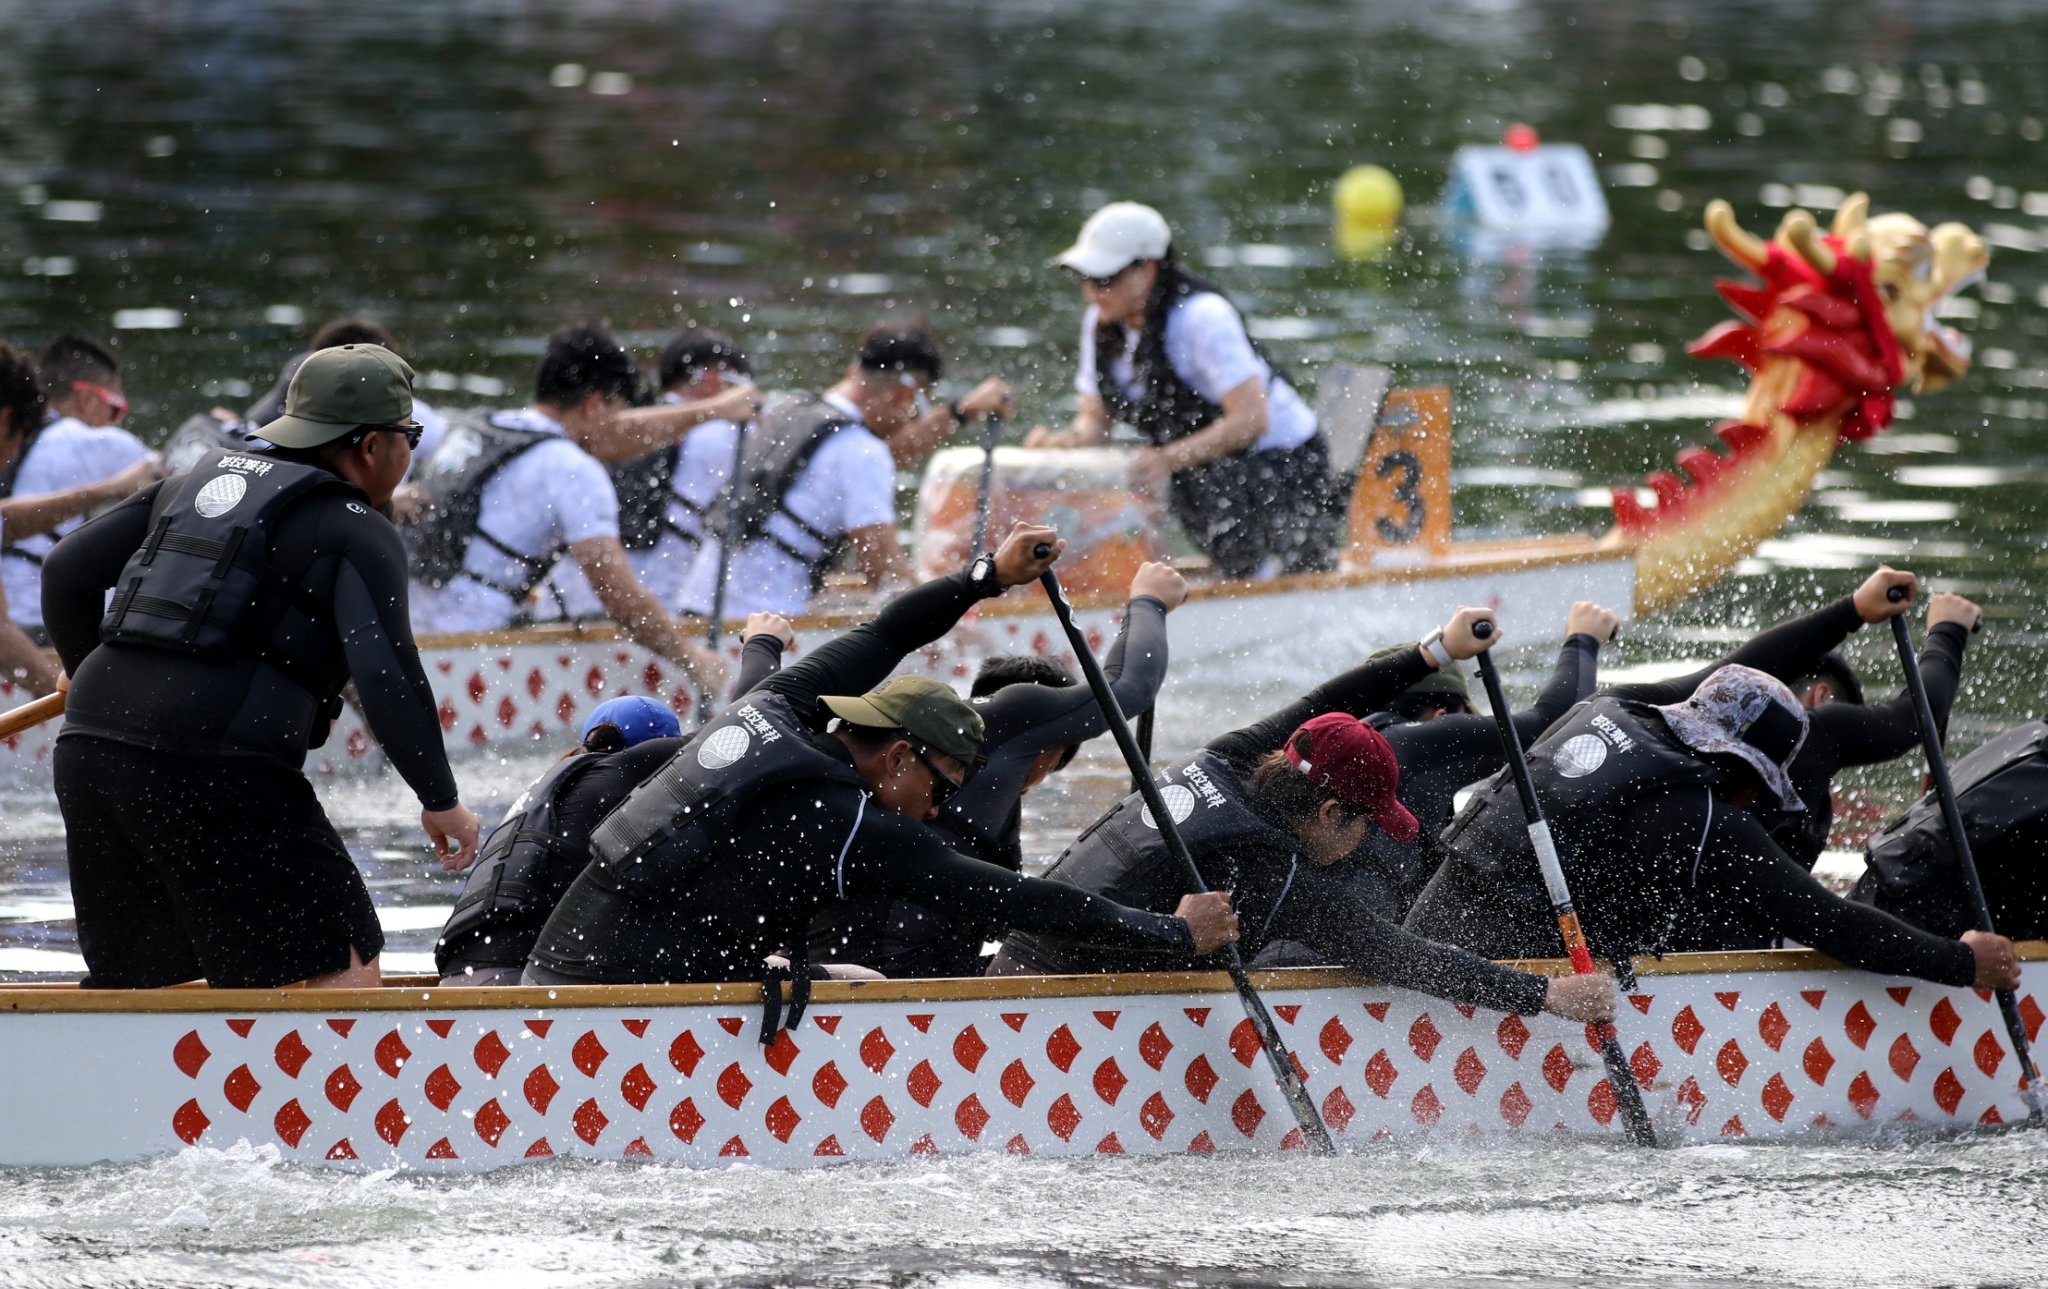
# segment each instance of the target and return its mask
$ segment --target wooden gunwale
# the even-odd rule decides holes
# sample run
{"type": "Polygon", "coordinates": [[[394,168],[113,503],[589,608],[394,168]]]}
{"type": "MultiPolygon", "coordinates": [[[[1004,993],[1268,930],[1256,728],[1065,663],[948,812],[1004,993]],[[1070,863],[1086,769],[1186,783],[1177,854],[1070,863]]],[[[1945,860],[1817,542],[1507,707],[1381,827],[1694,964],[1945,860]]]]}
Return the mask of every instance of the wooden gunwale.
{"type": "MultiPolygon", "coordinates": [[[[196,986],[154,990],[84,990],[69,982],[0,986],[0,1011],[23,1013],[155,1013],[548,1010],[587,1007],[759,1006],[762,987],[754,982],[665,985],[526,986],[441,988],[433,977],[395,977],[378,989],[210,989],[196,986]]],[[[1015,1000],[1232,993],[1233,985],[1222,972],[1164,972],[1073,976],[817,982],[812,989],[812,1006],[1015,1000]]],[[[1804,949],[1678,954],[1635,962],[1636,975],[1643,978],[1755,972],[1774,973],[1846,968],[1824,954],[1804,949]]],[[[1367,977],[1338,968],[1296,968],[1251,973],[1259,989],[1289,990],[1359,988],[1375,984],[1367,977]]],[[[1548,976],[1570,976],[1568,960],[1512,960],[1505,965],[1548,976]]],[[[2015,946],[2022,962],[2048,960],[2048,941],[2024,941],[2015,946]]]]}

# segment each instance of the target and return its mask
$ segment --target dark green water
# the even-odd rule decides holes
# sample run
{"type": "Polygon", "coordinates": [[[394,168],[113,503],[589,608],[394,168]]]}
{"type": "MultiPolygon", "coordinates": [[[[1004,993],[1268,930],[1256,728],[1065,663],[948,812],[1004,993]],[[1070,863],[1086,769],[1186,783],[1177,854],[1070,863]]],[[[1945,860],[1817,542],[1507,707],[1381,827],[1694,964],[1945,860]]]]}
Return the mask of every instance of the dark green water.
{"type": "MultiPolygon", "coordinates": [[[[860,328],[882,315],[928,313],[963,380],[1000,372],[1020,389],[1020,425],[1064,418],[1079,301],[1046,263],[1098,203],[1127,196],[1157,204],[1278,355],[1308,377],[1333,359],[1390,363],[1405,381],[1455,388],[1459,529],[1469,535],[1603,528],[1580,492],[1638,479],[1729,411],[1736,372],[1685,359],[1684,343],[1726,315],[1709,282],[1727,267],[1695,232],[1704,202],[1719,195],[1766,233],[1800,184],[1823,211],[1835,190],[1868,189],[1879,208],[1968,222],[1993,242],[1991,281],[1950,319],[1976,342],[1976,370],[1866,448],[1845,449],[1784,537],[1713,592],[1632,633],[1610,660],[1624,667],[1711,656],[1747,629],[1843,592],[1882,558],[1984,602],[1993,625],[1973,648],[1954,738],[1963,747],[2042,706],[2048,335],[2046,4],[1510,4],[774,3],[124,4],[0,5],[0,338],[35,347],[67,327],[116,336],[145,434],[216,402],[245,404],[322,319],[362,311],[391,324],[440,403],[518,399],[548,329],[602,316],[650,350],[685,321],[733,329],[776,385],[828,380],[860,328]],[[1518,120],[1591,149],[1607,181],[1614,228],[1592,251],[1474,260],[1434,217],[1450,152],[1518,120]],[[1358,161],[1393,168],[1411,201],[1403,242],[1380,264],[1350,265],[1330,251],[1328,186],[1358,161]],[[1637,131],[1640,104],[1703,109],[1704,129],[1637,131]]],[[[1404,1152],[1330,1164],[954,1164],[800,1177],[544,1168],[473,1184],[311,1176],[232,1156],[57,1175],[0,1172],[0,1284],[532,1283],[1143,1284],[1571,1282],[1595,1259],[1613,1283],[1840,1283],[1847,1264],[1869,1284],[2025,1282],[2042,1239],[2039,1145],[2017,1138],[1840,1149],[1703,1149],[1644,1160],[1573,1149],[1470,1158],[1404,1152]]],[[[68,947],[47,808],[26,801],[0,822],[0,952],[68,947]]],[[[1094,751],[1033,820],[1035,849],[1051,852],[1115,787],[1094,751]]],[[[408,811],[391,783],[342,785],[329,804],[371,846],[398,842],[408,811]]],[[[369,861],[381,901],[420,909],[449,897],[412,857],[383,850],[369,861]]],[[[1187,747],[1250,700],[1220,693],[1213,708],[1168,714],[1163,741],[1187,747]]],[[[472,799],[509,798],[535,764],[465,767],[472,799]]],[[[1894,683],[1886,640],[1866,631],[1852,651],[1880,692],[1894,683]]],[[[1904,798],[1910,767],[1860,778],[1879,806],[1904,798]]],[[[393,948],[418,954],[432,929],[406,923],[393,948]]],[[[1522,651],[1514,678],[1531,682],[1542,659],[1522,651]]]]}

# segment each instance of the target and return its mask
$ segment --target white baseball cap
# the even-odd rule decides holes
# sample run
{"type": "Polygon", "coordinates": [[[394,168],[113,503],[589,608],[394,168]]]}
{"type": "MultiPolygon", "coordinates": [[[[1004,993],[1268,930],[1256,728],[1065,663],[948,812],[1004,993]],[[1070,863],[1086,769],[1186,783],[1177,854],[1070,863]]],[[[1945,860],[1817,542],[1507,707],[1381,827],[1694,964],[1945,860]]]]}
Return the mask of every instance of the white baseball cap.
{"type": "Polygon", "coordinates": [[[1172,244],[1171,232],[1162,215],[1152,207],[1134,202],[1115,202],[1100,209],[1087,220],[1076,242],[1055,259],[1055,263],[1088,277],[1108,277],[1141,260],[1155,260],[1164,257],[1172,244]]]}

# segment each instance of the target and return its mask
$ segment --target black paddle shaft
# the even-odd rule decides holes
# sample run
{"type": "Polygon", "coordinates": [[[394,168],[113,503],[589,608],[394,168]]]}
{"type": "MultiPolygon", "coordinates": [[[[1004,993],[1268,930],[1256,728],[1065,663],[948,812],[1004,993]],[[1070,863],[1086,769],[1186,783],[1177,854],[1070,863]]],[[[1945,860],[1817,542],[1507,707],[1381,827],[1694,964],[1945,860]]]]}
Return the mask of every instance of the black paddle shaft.
{"type": "MultiPolygon", "coordinates": [[[[1208,889],[1153,778],[1115,695],[1073,617],[1072,609],[1054,572],[1048,569],[1040,579],[1096,700],[1157,827],[1194,893],[1205,893],[1208,889]]],[[[1220,955],[1280,1088],[1309,1147],[1320,1154],[1335,1154],[1335,1143],[1309,1095],[1270,1014],[1254,988],[1235,945],[1226,945],[1220,955]]],[[[1035,553],[1042,559],[1051,552],[1048,546],[1041,544],[1035,553]]]]}
{"type": "MultiPolygon", "coordinates": [[[[1592,967],[1574,907],[1557,862],[1527,762],[1497,670],[1489,652],[1478,653],[1476,661],[1529,828],[1560,925],[1577,973],[1590,974],[1592,967]]],[[[1606,1073],[1630,1140],[1636,1145],[1653,1147],[1658,1143],[1638,1086],[1613,1024],[1607,1023],[1595,1027],[1606,1073]]],[[[1484,641],[1493,634],[1492,622],[1475,623],[1472,634],[1484,641]]]]}
{"type": "MultiPolygon", "coordinates": [[[[1950,845],[1971,899],[1977,925],[1988,933],[1996,930],[1967,836],[1938,731],[1904,614],[1890,618],[1894,639],[1913,704],[1923,748],[1941,808],[1950,845]]],[[[2021,1088],[2032,1122],[2044,1122],[2039,1070],[2031,1054],[2015,991],[2001,988],[1995,995],[2021,1073],[2021,1088]]],[[[1887,596],[1894,604],[1904,599],[1904,588],[1892,587],[1887,596]]]]}
{"type": "Polygon", "coordinates": [[[721,642],[729,573],[735,547],[740,540],[741,522],[739,499],[745,460],[746,437],[751,421],[735,422],[735,437],[731,474],[728,478],[724,529],[722,533],[707,634],[710,647],[715,651],[721,642]]]}
{"type": "Polygon", "coordinates": [[[1002,428],[1000,414],[990,413],[984,417],[983,456],[978,488],[976,516],[971,551],[976,556],[985,549],[992,508],[992,493],[994,478],[995,452],[1002,428]]]}

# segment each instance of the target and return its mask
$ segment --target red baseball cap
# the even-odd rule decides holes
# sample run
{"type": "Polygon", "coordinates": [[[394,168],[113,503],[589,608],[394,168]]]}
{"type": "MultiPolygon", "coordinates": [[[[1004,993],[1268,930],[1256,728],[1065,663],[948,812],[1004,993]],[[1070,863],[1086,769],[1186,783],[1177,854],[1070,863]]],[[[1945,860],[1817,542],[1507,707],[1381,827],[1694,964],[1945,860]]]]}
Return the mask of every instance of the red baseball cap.
{"type": "Polygon", "coordinates": [[[1369,814],[1375,825],[1397,843],[1413,843],[1420,832],[1417,818],[1395,797],[1399,779],[1399,765],[1388,741],[1376,730],[1347,713],[1331,711],[1303,723],[1289,739],[1285,749],[1288,761],[1319,786],[1369,814]]]}

